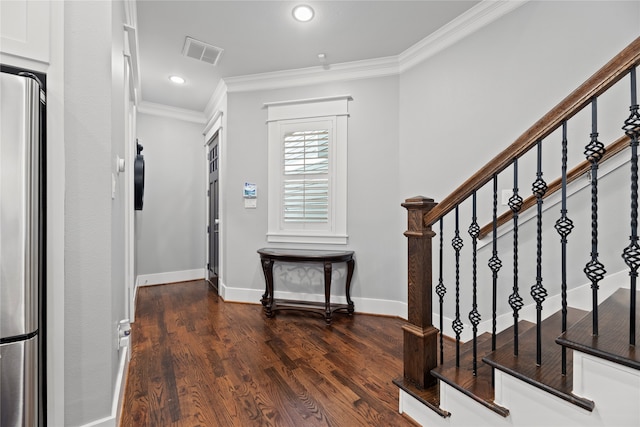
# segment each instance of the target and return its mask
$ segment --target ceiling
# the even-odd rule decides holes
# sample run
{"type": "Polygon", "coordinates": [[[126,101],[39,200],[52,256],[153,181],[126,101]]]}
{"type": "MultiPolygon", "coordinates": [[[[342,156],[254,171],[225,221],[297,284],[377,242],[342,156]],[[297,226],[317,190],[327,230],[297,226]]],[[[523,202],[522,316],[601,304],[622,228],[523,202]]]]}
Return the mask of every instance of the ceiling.
{"type": "Polygon", "coordinates": [[[225,1],[137,0],[137,11],[141,97],[142,101],[199,112],[203,112],[220,80],[226,78],[313,67],[324,69],[317,55],[323,53],[326,58],[325,69],[335,64],[397,56],[475,5],[480,1],[443,0],[331,1],[303,0],[299,2],[285,1],[225,1]],[[181,55],[187,35],[224,50],[216,66],[181,55]],[[292,16],[292,8],[299,3],[309,4],[315,11],[314,20],[304,23],[295,21],[292,16]],[[168,80],[169,75],[181,75],[186,81],[185,85],[177,85],[168,80]]]}

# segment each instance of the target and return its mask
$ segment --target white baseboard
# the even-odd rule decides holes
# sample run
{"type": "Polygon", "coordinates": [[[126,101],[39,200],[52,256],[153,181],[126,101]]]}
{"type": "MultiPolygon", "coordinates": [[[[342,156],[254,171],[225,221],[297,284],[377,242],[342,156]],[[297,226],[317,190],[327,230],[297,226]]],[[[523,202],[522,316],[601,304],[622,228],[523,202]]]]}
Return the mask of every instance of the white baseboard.
{"type": "MultiPolygon", "coordinates": [[[[356,313],[381,315],[399,317],[405,319],[407,318],[407,304],[404,302],[367,298],[352,297],[354,304],[356,313]]],[[[219,295],[226,301],[232,302],[253,303],[260,303],[264,290],[230,287],[221,282],[219,284],[219,295]]],[[[320,294],[310,294],[275,291],[275,298],[319,302],[324,302],[324,295],[320,294]]],[[[331,302],[346,304],[346,296],[332,295],[331,302]]]]}
{"type": "Polygon", "coordinates": [[[186,270],[140,275],[138,275],[136,279],[137,286],[149,286],[153,285],[171,283],[187,281],[204,279],[205,275],[205,268],[200,269],[186,270]]]}
{"type": "MultiPolygon", "coordinates": [[[[112,405],[112,414],[115,414],[115,426],[117,427],[119,421],[121,417],[124,402],[124,398],[129,370],[128,371],[131,354],[131,346],[127,345],[126,347],[121,347],[121,351],[118,375],[115,386],[114,397],[112,405]]],[[[130,340],[129,336],[126,340],[130,340]]]]}
{"type": "Polygon", "coordinates": [[[96,420],[82,426],[80,427],[117,427],[121,412],[124,396],[130,358],[129,346],[121,347],[119,368],[114,389],[111,413],[109,416],[96,420]]]}

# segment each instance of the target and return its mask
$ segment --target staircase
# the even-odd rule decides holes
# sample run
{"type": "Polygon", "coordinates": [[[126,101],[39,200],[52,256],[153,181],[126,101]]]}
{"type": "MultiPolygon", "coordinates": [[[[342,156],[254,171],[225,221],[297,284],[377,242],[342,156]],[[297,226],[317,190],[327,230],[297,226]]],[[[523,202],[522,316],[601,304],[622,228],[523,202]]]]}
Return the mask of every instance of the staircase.
{"type": "MultiPolygon", "coordinates": [[[[569,327],[563,335],[546,334],[543,343],[544,352],[541,366],[536,365],[535,325],[528,321],[519,321],[519,356],[513,357],[513,327],[497,334],[498,349],[491,352],[491,334],[485,333],[478,337],[477,351],[483,358],[475,376],[471,370],[472,341],[466,342],[461,347],[460,368],[456,368],[454,360],[450,360],[431,371],[440,382],[429,388],[421,390],[400,378],[394,381],[400,388],[400,411],[424,426],[634,426],[640,425],[640,352],[629,346],[626,334],[611,334],[595,338],[591,333],[591,314],[583,310],[568,308],[569,327]],[[567,348],[567,375],[558,375],[562,347],[567,348]]],[[[629,289],[620,288],[599,305],[601,327],[625,332],[628,328],[627,317],[620,314],[628,313],[629,289]]],[[[543,331],[558,330],[560,323],[560,311],[543,320],[543,331]]],[[[640,314],[636,312],[636,319],[640,322],[640,314]]]]}
{"type": "Polygon", "coordinates": [[[393,381],[399,388],[399,411],[425,426],[640,426],[640,354],[635,345],[640,342],[637,280],[640,261],[638,226],[638,144],[640,137],[640,117],[637,99],[636,68],[640,62],[640,42],[638,38],[503,151],[440,203],[421,196],[407,199],[403,205],[408,210],[408,320],[404,330],[404,376],[393,381]],[[626,156],[631,172],[629,237],[626,242],[608,242],[610,231],[598,219],[598,167],[617,156],[626,156]],[[606,147],[598,139],[598,98],[619,82],[631,87],[631,116],[619,120],[625,135],[606,147]],[[567,163],[567,122],[587,106],[591,108],[590,140],[584,149],[585,160],[571,170],[567,163]],[[588,264],[578,266],[567,257],[567,248],[574,225],[568,214],[590,217],[591,248],[580,247],[588,264]],[[548,186],[542,178],[543,141],[551,135],[562,137],[561,176],[548,186]],[[497,215],[498,176],[506,170],[513,183],[513,195],[509,200],[510,211],[497,215]],[[629,269],[608,274],[599,253],[599,249],[615,247],[629,269]],[[477,221],[483,206],[477,195],[491,193],[493,200],[484,204],[484,213],[492,205],[492,222],[481,228],[477,221]],[[530,151],[534,153],[535,177],[519,177],[518,166],[530,151]],[[568,201],[569,191],[590,193],[591,205],[577,210],[568,201]],[[542,205],[556,191],[557,219],[551,222],[542,205]],[[588,189],[570,190],[571,182],[589,171],[588,189]],[[554,228],[561,239],[543,239],[543,225],[554,228]],[[531,196],[524,200],[519,193],[519,178],[521,187],[532,181],[531,196]],[[585,275],[588,283],[576,284],[576,273],[585,275]],[[523,227],[522,218],[528,216],[536,224],[523,227]],[[481,249],[478,243],[485,236],[492,241],[481,249]],[[453,237],[450,246],[444,245],[443,234],[453,237]],[[537,208],[537,213],[523,215],[528,207],[537,208]],[[553,271],[552,278],[542,281],[547,270],[553,271]],[[488,261],[478,262],[480,250],[488,261]],[[482,318],[491,309],[491,321],[482,318]],[[506,280],[511,294],[504,294],[506,280]],[[512,312],[504,312],[507,300],[512,312]],[[437,273],[437,286],[432,285],[437,273]]]}

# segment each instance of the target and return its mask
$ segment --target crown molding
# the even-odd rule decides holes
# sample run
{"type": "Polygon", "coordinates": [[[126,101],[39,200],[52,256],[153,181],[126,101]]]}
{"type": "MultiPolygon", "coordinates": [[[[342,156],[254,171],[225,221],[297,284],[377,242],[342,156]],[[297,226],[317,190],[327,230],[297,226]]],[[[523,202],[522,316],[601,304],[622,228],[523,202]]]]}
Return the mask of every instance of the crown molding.
{"type": "Polygon", "coordinates": [[[152,103],[147,101],[141,101],[137,107],[137,111],[140,113],[172,118],[201,124],[205,124],[207,121],[204,113],[196,111],[163,105],[163,104],[152,103]]]}
{"type": "Polygon", "coordinates": [[[211,117],[217,110],[222,110],[221,105],[222,101],[228,90],[227,85],[224,79],[220,79],[212,95],[207,103],[205,107],[204,112],[205,117],[211,117]]]}
{"type": "Polygon", "coordinates": [[[237,92],[276,89],[358,79],[395,75],[399,72],[397,56],[350,62],[331,65],[281,71],[228,78],[224,79],[226,83],[228,92],[237,92]]]}
{"type": "Polygon", "coordinates": [[[484,0],[425,38],[398,55],[399,61],[399,73],[403,72],[427,59],[499,18],[525,4],[529,0],[484,0]]]}

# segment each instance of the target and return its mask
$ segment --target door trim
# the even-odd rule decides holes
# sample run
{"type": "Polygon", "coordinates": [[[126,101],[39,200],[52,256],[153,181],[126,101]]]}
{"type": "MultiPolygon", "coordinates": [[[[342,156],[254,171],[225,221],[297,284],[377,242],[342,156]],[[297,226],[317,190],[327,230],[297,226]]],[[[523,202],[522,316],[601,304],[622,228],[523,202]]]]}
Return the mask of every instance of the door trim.
{"type": "Polygon", "coordinates": [[[208,207],[207,226],[207,246],[208,252],[206,270],[206,278],[218,293],[219,275],[219,261],[220,247],[219,243],[220,205],[219,188],[220,162],[221,158],[220,153],[220,132],[216,131],[211,138],[207,146],[208,177],[207,182],[207,203],[208,207]],[[211,212],[213,207],[216,212],[211,212]]]}
{"type": "MultiPolygon", "coordinates": [[[[203,150],[203,177],[205,184],[205,192],[203,195],[206,199],[205,204],[205,229],[211,226],[209,219],[209,201],[206,192],[209,186],[209,172],[208,155],[209,147],[216,135],[218,136],[218,148],[219,156],[222,160],[219,164],[219,173],[218,177],[219,185],[219,210],[218,214],[220,222],[219,233],[218,274],[218,294],[224,298],[224,257],[225,239],[224,222],[225,218],[224,209],[225,205],[224,200],[224,190],[223,186],[224,178],[225,140],[224,130],[222,123],[223,113],[217,110],[205,128],[203,150]]],[[[207,265],[209,258],[209,243],[207,234],[204,244],[204,262],[203,269],[205,273],[205,279],[208,271],[207,265]]]]}

